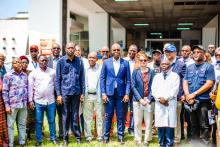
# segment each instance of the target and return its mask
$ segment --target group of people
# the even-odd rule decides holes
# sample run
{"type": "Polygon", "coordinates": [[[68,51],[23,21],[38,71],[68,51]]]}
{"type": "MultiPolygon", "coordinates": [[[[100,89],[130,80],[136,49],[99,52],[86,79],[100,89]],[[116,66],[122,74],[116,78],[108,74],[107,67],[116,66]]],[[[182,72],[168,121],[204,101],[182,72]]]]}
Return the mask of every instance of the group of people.
{"type": "Polygon", "coordinates": [[[35,132],[36,140],[36,146],[41,146],[43,139],[42,131],[44,127],[44,115],[45,113],[48,121],[51,142],[55,145],[57,144],[55,116],[57,110],[58,118],[58,138],[63,139],[63,146],[67,146],[69,142],[69,132],[71,131],[75,136],[77,144],[81,143],[81,134],[83,133],[87,142],[93,141],[94,137],[100,142],[108,144],[113,130],[113,118],[115,113],[117,120],[117,135],[119,144],[124,144],[124,139],[125,125],[127,120],[128,110],[130,111],[128,133],[134,135],[134,139],[137,145],[141,145],[148,146],[152,139],[152,129],[157,128],[158,140],[161,147],[171,147],[180,144],[181,139],[185,139],[184,127],[187,123],[187,142],[200,142],[205,145],[211,143],[216,144],[216,119],[209,114],[218,115],[218,111],[215,107],[214,103],[216,95],[216,88],[220,74],[220,48],[215,49],[214,45],[210,44],[208,50],[212,63],[209,63],[206,54],[206,49],[200,45],[196,45],[191,48],[189,45],[184,45],[180,51],[181,55],[177,56],[178,50],[173,44],[167,43],[162,50],[156,49],[152,51],[152,58],[147,55],[144,51],[138,51],[137,46],[133,44],[129,47],[127,57],[123,58],[121,54],[122,50],[119,44],[115,43],[111,46],[111,52],[108,47],[103,47],[100,51],[102,58],[98,60],[97,52],[90,52],[87,58],[82,57],[80,46],[72,42],[66,44],[65,51],[66,55],[60,56],[61,46],[56,43],[52,44],[51,56],[39,55],[39,50],[37,45],[30,45],[30,59],[25,56],[17,57],[13,58],[12,65],[12,69],[6,69],[4,64],[5,56],[0,53],[0,89],[2,94],[0,98],[0,146],[14,146],[14,124],[17,123],[19,145],[24,146],[27,140],[31,140],[31,134],[35,132]],[[94,115],[95,113],[95,136],[92,132],[94,115]],[[143,120],[145,133],[143,142],[142,140],[143,120]]]}

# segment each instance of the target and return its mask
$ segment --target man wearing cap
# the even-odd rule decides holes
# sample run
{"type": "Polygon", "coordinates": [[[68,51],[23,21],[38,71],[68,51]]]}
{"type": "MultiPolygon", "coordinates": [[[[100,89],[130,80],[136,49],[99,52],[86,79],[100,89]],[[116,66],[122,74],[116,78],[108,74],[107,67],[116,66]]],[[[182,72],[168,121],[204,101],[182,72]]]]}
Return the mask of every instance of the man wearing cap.
{"type": "Polygon", "coordinates": [[[149,63],[148,62],[148,67],[153,70],[156,72],[154,73],[160,73],[160,65],[162,52],[158,49],[154,50],[152,52],[153,57],[153,61],[149,63]]]}
{"type": "Polygon", "coordinates": [[[171,70],[179,75],[180,79],[179,92],[177,96],[177,127],[175,129],[175,143],[178,144],[180,143],[181,135],[181,130],[180,115],[182,107],[182,104],[181,99],[183,96],[184,95],[182,86],[182,82],[185,74],[186,68],[186,67],[185,63],[176,58],[177,52],[176,47],[174,45],[170,44],[164,50],[165,54],[165,58],[170,62],[171,70]]]}
{"type": "Polygon", "coordinates": [[[30,48],[30,56],[31,54],[30,64],[28,66],[28,70],[32,71],[33,70],[39,67],[38,58],[39,50],[37,45],[31,45],[30,48]]]}
{"type": "Polygon", "coordinates": [[[81,140],[78,122],[79,107],[80,101],[84,100],[85,89],[85,85],[84,68],[83,63],[80,59],[80,58],[74,55],[75,49],[76,44],[71,42],[67,43],[65,51],[66,51],[66,55],[60,58],[57,64],[56,73],[56,84],[57,102],[59,105],[63,104],[62,116],[63,122],[63,145],[66,146],[68,145],[68,132],[71,121],[72,122],[74,134],[76,138],[78,144],[80,144],[81,140]]]}
{"type": "Polygon", "coordinates": [[[190,115],[192,130],[192,139],[193,141],[201,138],[203,142],[206,146],[209,142],[209,138],[210,134],[209,130],[208,109],[211,105],[210,101],[209,94],[214,83],[215,79],[214,66],[206,62],[204,62],[205,49],[201,45],[197,45],[192,47],[193,53],[193,58],[195,62],[195,63],[188,66],[187,69],[185,77],[183,83],[183,87],[185,95],[185,99],[188,104],[189,105],[193,107],[197,102],[198,108],[194,108],[191,113],[190,111],[190,115]],[[198,102],[195,101],[197,100],[198,102]],[[198,104],[199,101],[199,106],[198,104]]]}
{"type": "Polygon", "coordinates": [[[152,88],[152,94],[155,99],[155,113],[156,111],[155,115],[155,126],[158,127],[158,135],[159,143],[161,147],[172,147],[174,144],[174,128],[176,127],[177,123],[177,110],[176,112],[177,104],[177,95],[179,90],[180,78],[177,73],[173,72],[171,69],[170,63],[167,59],[163,59],[161,62],[161,68],[162,72],[155,75],[152,85],[151,90],[152,88]]]}

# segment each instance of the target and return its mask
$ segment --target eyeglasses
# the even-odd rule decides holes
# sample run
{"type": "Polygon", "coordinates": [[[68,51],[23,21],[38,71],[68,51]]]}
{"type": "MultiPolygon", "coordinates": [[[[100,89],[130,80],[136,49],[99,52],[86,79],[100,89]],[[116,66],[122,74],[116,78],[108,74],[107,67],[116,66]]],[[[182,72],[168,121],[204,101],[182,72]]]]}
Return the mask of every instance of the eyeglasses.
{"type": "Polygon", "coordinates": [[[4,62],[6,60],[4,58],[0,58],[0,60],[4,62]]]}
{"type": "Polygon", "coordinates": [[[13,64],[21,64],[21,62],[17,61],[13,62],[11,63],[13,64]]]}
{"type": "Polygon", "coordinates": [[[22,62],[22,64],[24,64],[28,65],[28,62],[22,62]]]}
{"type": "Polygon", "coordinates": [[[118,51],[119,53],[120,49],[113,49],[114,52],[118,51]]]}
{"type": "Polygon", "coordinates": [[[110,51],[100,51],[103,53],[108,53],[110,51]]]}
{"type": "Polygon", "coordinates": [[[39,51],[36,50],[32,50],[30,51],[31,53],[35,52],[35,53],[39,51]]]}
{"type": "Polygon", "coordinates": [[[58,47],[55,47],[51,49],[55,50],[60,50],[60,48],[58,47]]]}
{"type": "Polygon", "coordinates": [[[147,60],[145,59],[141,59],[138,61],[143,62],[147,62],[147,60]]]}
{"type": "Polygon", "coordinates": [[[40,60],[40,62],[48,62],[48,60],[44,59],[45,60],[40,60]]]}

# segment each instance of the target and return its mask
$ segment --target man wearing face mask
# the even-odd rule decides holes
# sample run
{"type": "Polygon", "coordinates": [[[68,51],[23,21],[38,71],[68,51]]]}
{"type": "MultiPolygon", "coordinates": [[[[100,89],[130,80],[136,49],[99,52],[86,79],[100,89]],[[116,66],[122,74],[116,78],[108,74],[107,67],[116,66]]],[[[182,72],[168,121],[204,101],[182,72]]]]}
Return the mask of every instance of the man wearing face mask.
{"type": "Polygon", "coordinates": [[[117,126],[118,134],[118,140],[119,144],[124,144],[124,118],[125,120],[124,111],[124,103],[127,103],[129,99],[130,89],[130,85],[131,81],[129,63],[125,60],[121,58],[121,54],[120,53],[121,49],[120,44],[116,43],[112,45],[112,51],[113,57],[105,60],[102,67],[100,78],[100,82],[102,97],[102,99],[105,104],[105,120],[104,143],[108,143],[109,141],[110,130],[115,107],[116,107],[117,126]]]}
{"type": "Polygon", "coordinates": [[[179,91],[180,79],[177,73],[173,72],[170,65],[170,61],[164,58],[161,62],[161,68],[162,72],[158,74],[156,74],[153,80],[152,87],[152,94],[155,99],[155,126],[158,127],[158,137],[159,143],[161,147],[170,147],[174,145],[174,128],[176,127],[177,123],[177,110],[176,112],[177,104],[177,96],[179,91]]]}
{"type": "Polygon", "coordinates": [[[197,45],[192,47],[193,53],[193,58],[195,62],[196,63],[192,64],[187,68],[186,75],[183,82],[183,87],[185,95],[185,99],[187,103],[185,107],[185,109],[187,105],[191,108],[193,108],[190,113],[191,124],[192,128],[192,141],[200,140],[201,139],[206,146],[209,142],[209,138],[210,134],[209,129],[208,110],[211,105],[210,100],[209,94],[214,83],[215,79],[214,66],[206,62],[204,62],[205,49],[201,45],[197,45]]]}
{"type": "Polygon", "coordinates": [[[62,114],[63,122],[63,145],[66,146],[68,145],[68,132],[70,124],[72,121],[73,130],[78,144],[82,143],[81,142],[78,120],[79,108],[80,101],[84,101],[85,89],[85,82],[84,71],[84,67],[83,63],[80,58],[74,55],[75,51],[75,48],[76,44],[71,42],[66,44],[66,55],[60,58],[60,59],[57,64],[56,73],[56,83],[57,103],[59,104],[63,104],[62,114]]]}

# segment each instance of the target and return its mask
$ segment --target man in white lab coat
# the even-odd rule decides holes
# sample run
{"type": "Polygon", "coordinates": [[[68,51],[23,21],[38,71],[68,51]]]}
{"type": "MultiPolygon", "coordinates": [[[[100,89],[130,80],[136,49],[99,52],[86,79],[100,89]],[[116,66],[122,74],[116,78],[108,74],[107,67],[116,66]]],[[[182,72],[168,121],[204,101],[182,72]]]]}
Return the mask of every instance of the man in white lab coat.
{"type": "Polygon", "coordinates": [[[152,94],[155,99],[155,126],[158,127],[158,135],[159,143],[161,147],[169,147],[173,146],[174,142],[174,128],[176,127],[177,123],[177,115],[176,111],[177,107],[177,95],[179,90],[179,86],[180,82],[178,74],[173,72],[170,68],[170,63],[167,59],[163,59],[161,63],[161,68],[162,72],[156,75],[153,80],[152,87],[152,94]]]}

